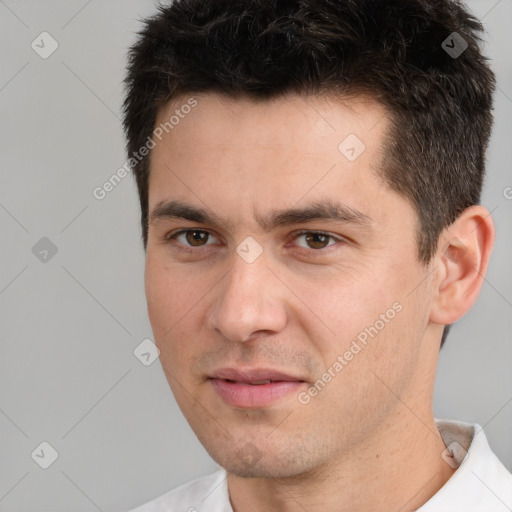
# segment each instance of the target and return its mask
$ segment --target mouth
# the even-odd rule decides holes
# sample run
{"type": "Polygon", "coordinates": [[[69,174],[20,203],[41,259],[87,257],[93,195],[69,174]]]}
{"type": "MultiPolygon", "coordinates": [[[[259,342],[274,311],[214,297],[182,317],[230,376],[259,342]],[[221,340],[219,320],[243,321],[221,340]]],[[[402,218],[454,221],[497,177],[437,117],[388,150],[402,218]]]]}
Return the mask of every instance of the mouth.
{"type": "Polygon", "coordinates": [[[268,384],[274,382],[280,382],[278,381],[268,380],[264,380],[249,382],[244,382],[227,379],[223,379],[227,382],[238,383],[242,383],[257,386],[255,385],[259,385],[268,384]]]}
{"type": "Polygon", "coordinates": [[[253,408],[265,408],[289,396],[294,393],[298,393],[302,387],[306,386],[306,381],[300,377],[270,369],[260,368],[240,369],[224,368],[214,372],[208,379],[214,390],[225,403],[233,407],[246,409],[253,408]]]}

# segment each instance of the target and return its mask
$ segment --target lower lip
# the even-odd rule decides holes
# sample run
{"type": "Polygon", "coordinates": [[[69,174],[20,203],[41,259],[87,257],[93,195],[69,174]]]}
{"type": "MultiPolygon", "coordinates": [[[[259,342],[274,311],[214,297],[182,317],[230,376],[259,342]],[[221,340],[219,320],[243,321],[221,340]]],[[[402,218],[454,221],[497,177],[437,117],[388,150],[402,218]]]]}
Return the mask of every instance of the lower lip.
{"type": "Polygon", "coordinates": [[[293,393],[298,393],[300,389],[306,383],[298,381],[278,381],[265,384],[254,385],[236,382],[232,382],[220,379],[210,379],[213,388],[226,404],[234,407],[245,408],[259,408],[271,405],[280,399],[293,393]]]}

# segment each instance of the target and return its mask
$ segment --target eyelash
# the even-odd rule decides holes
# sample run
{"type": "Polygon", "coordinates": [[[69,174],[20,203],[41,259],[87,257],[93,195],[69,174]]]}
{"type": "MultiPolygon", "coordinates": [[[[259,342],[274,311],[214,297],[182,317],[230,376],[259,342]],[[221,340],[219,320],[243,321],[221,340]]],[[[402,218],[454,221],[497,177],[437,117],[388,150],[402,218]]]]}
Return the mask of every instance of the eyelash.
{"type": "MultiPolygon", "coordinates": [[[[165,238],[164,243],[175,245],[175,241],[180,235],[195,231],[196,232],[206,233],[211,236],[211,232],[201,229],[187,228],[189,229],[182,229],[168,234],[165,238]]],[[[303,235],[309,234],[325,236],[338,243],[347,243],[344,239],[335,237],[335,236],[321,231],[307,230],[302,230],[295,233],[293,238],[294,240],[303,235]]],[[[199,246],[195,249],[188,246],[177,247],[175,248],[182,252],[190,254],[197,254],[200,248],[208,246],[199,246]]],[[[320,253],[337,244],[330,244],[325,247],[318,249],[299,247],[299,249],[310,251],[313,253],[320,253]]]]}

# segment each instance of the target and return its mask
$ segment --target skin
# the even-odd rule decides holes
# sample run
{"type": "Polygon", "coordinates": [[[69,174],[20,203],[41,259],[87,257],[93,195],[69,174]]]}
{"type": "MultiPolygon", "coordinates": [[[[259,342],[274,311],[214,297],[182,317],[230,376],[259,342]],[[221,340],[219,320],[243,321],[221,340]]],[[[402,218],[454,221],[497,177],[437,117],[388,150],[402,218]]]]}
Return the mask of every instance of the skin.
{"type": "MultiPolygon", "coordinates": [[[[288,96],[272,102],[255,103],[247,99],[229,100],[213,93],[194,95],[199,104],[152,149],[149,191],[150,213],[160,202],[179,200],[214,213],[222,219],[219,225],[174,218],[152,218],[149,225],[145,276],[148,311],[163,368],[179,407],[209,454],[227,470],[230,498],[234,512],[318,510],[320,504],[323,512],[415,510],[440,489],[455,471],[441,457],[445,446],[434,424],[432,396],[443,325],[457,320],[472,306],[480,289],[495,235],[491,217],[482,206],[469,207],[441,236],[437,253],[428,265],[418,262],[416,232],[418,216],[409,202],[388,188],[378,174],[383,138],[389,125],[385,109],[368,97],[337,98],[288,96]],[[402,308],[306,405],[299,402],[296,392],[262,408],[236,408],[225,403],[214,391],[208,376],[220,367],[262,367],[276,369],[304,380],[301,390],[306,392],[350,347],[353,340],[397,303],[402,308]],[[323,219],[265,230],[256,220],[274,210],[328,201],[343,203],[363,213],[370,220],[365,226],[323,219]],[[365,150],[352,163],[337,148],[351,132],[365,143],[365,150]],[[262,253],[250,264],[235,251],[249,235],[262,247],[262,253]],[[166,237],[180,229],[205,230],[201,243],[184,235],[166,243],[166,237]],[[299,230],[326,232],[336,238],[312,238],[296,234],[299,230]]],[[[188,96],[162,107],[155,125],[165,121],[188,96]]]]}

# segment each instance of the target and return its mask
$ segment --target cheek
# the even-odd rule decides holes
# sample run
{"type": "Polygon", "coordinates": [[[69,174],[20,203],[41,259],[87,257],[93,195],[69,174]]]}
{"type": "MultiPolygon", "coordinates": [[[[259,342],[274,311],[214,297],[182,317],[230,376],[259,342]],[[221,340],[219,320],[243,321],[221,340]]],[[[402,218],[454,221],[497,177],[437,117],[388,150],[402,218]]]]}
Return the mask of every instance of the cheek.
{"type": "Polygon", "coordinates": [[[375,265],[372,270],[344,276],[338,275],[336,279],[323,282],[316,287],[307,287],[305,282],[302,283],[302,296],[307,297],[307,305],[317,316],[308,313],[309,322],[303,319],[302,329],[309,329],[308,336],[311,340],[322,339],[321,344],[314,343],[321,354],[323,364],[328,368],[333,365],[340,355],[343,359],[343,364],[364,373],[371,368],[380,368],[394,380],[398,371],[410,371],[406,368],[413,366],[422,332],[425,314],[425,304],[421,304],[417,293],[409,294],[411,277],[404,275],[405,271],[395,271],[391,266],[375,265]]]}
{"type": "Polygon", "coordinates": [[[148,251],[145,272],[145,289],[148,313],[156,344],[160,351],[160,360],[165,372],[177,376],[190,366],[194,353],[198,346],[198,328],[202,324],[200,317],[203,313],[203,304],[201,300],[207,294],[209,283],[205,280],[184,275],[182,271],[168,264],[163,257],[148,251]]]}
{"type": "MultiPolygon", "coordinates": [[[[352,275],[338,274],[331,280],[327,280],[313,288],[310,282],[303,281],[301,285],[301,294],[310,310],[317,315],[314,321],[317,330],[323,325],[326,333],[330,333],[337,343],[345,344],[354,338],[366,328],[380,319],[380,315],[386,313],[396,301],[398,293],[393,292],[390,286],[386,285],[378,275],[371,273],[364,275],[361,273],[352,275]]],[[[391,311],[390,316],[395,312],[391,311]]]]}
{"type": "Polygon", "coordinates": [[[197,287],[200,283],[196,280],[187,279],[183,277],[183,272],[169,264],[164,256],[148,249],[145,270],[145,290],[149,316],[155,335],[160,337],[168,331],[190,310],[197,295],[200,291],[197,287]]]}
{"type": "Polygon", "coordinates": [[[145,277],[145,290],[149,317],[155,337],[160,340],[167,330],[171,328],[173,321],[174,304],[176,303],[175,297],[177,292],[178,286],[171,281],[165,267],[159,265],[155,258],[148,255],[146,260],[145,277]]]}
{"type": "Polygon", "coordinates": [[[156,256],[148,252],[145,271],[145,289],[148,313],[156,343],[161,352],[161,361],[165,360],[170,347],[170,341],[186,312],[190,308],[185,283],[179,279],[179,274],[169,268],[156,256]]]}

